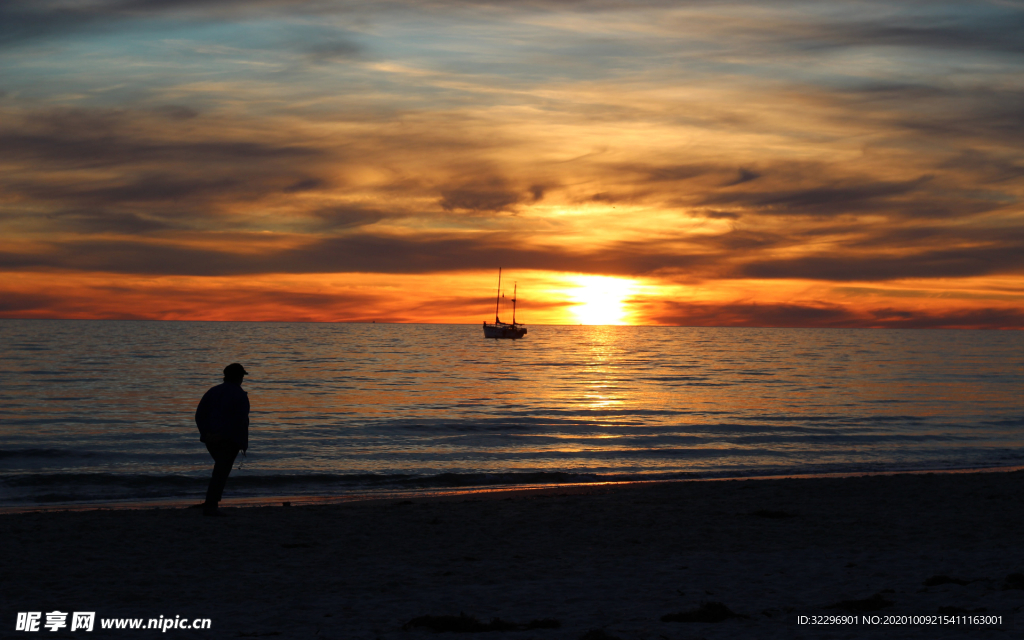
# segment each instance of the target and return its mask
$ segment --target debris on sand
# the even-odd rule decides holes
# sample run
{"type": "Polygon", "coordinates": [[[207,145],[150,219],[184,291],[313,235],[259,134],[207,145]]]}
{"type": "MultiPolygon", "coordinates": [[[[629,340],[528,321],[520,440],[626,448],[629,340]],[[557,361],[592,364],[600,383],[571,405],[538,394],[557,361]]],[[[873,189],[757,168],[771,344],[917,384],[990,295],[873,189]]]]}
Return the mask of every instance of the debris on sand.
{"type": "Polygon", "coordinates": [[[519,631],[537,629],[549,629],[560,628],[561,624],[557,619],[540,619],[521,624],[505,621],[499,618],[495,618],[489,623],[480,622],[477,618],[462,613],[458,616],[436,616],[426,615],[415,618],[407,622],[402,627],[403,631],[415,628],[423,628],[436,632],[475,633],[497,631],[519,631]]]}
{"type": "Polygon", "coordinates": [[[718,602],[705,602],[695,609],[689,611],[665,615],[660,619],[664,622],[694,622],[715,623],[722,622],[731,618],[739,618],[746,617],[732,612],[725,604],[718,602]]]}
{"type": "Polygon", "coordinates": [[[1024,573],[1018,573],[1020,572],[1007,575],[1002,586],[1002,590],[1024,590],[1024,573]]]}
{"type": "Polygon", "coordinates": [[[795,514],[780,510],[772,510],[763,509],[752,512],[752,515],[763,518],[776,519],[784,519],[797,517],[797,515],[795,514]]]}
{"type": "Polygon", "coordinates": [[[828,609],[839,609],[851,612],[871,612],[880,610],[884,608],[892,606],[894,602],[884,599],[879,592],[869,598],[858,600],[845,600],[826,607],[828,609]]]}
{"type": "Polygon", "coordinates": [[[578,640],[622,640],[616,636],[611,635],[601,629],[592,629],[583,634],[578,640]]]}
{"type": "Polygon", "coordinates": [[[962,586],[969,584],[972,581],[955,578],[945,575],[936,575],[926,579],[922,584],[927,587],[938,586],[945,584],[954,584],[962,586]]]}
{"type": "Polygon", "coordinates": [[[983,607],[974,609],[969,609],[953,606],[942,606],[938,608],[937,613],[941,615],[954,615],[977,614],[986,612],[987,608],[983,607]]]}

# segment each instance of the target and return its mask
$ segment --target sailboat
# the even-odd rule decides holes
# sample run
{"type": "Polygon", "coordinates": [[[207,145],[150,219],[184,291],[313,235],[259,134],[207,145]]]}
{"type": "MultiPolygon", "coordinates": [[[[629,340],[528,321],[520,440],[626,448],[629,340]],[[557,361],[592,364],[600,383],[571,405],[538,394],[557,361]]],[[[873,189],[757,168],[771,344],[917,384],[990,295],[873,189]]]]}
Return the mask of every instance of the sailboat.
{"type": "Polygon", "coordinates": [[[527,332],[527,328],[521,324],[516,323],[515,316],[515,310],[517,287],[517,282],[514,286],[512,320],[512,324],[501,322],[499,318],[499,305],[502,297],[501,292],[501,270],[499,267],[498,290],[496,299],[495,320],[494,324],[488,324],[485,319],[483,323],[483,329],[485,338],[501,339],[519,339],[524,337],[527,332]]]}

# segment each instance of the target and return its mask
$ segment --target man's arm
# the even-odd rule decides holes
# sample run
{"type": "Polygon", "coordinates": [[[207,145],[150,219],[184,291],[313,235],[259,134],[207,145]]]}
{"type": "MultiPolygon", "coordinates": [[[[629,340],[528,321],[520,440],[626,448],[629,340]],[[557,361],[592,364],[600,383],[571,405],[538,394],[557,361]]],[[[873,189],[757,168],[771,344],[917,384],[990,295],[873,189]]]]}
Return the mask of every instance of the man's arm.
{"type": "Polygon", "coordinates": [[[211,408],[209,398],[210,392],[208,391],[202,398],[196,409],[195,416],[195,422],[200,431],[204,430],[208,424],[211,408]]]}

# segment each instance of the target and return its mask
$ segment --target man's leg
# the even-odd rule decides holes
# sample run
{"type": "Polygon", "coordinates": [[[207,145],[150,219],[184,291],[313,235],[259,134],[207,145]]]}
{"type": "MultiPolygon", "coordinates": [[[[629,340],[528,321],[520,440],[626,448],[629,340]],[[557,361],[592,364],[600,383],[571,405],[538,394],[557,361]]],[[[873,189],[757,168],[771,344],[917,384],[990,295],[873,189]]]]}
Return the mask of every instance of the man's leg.
{"type": "Polygon", "coordinates": [[[218,503],[221,499],[223,490],[239,450],[237,446],[229,442],[218,442],[213,444],[207,443],[207,447],[215,462],[204,505],[204,512],[216,512],[218,503]]]}

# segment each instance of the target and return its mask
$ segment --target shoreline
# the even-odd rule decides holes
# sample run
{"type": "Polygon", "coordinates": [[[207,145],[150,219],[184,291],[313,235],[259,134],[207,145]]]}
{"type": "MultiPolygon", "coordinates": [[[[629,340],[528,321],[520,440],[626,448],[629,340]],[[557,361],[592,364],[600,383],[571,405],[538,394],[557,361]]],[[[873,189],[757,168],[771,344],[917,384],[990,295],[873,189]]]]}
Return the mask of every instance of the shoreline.
{"type": "MultiPolygon", "coordinates": [[[[762,481],[793,479],[847,478],[898,475],[1009,473],[1024,470],[1024,466],[1016,465],[1001,467],[980,467],[837,472],[748,476],[734,476],[645,480],[517,485],[486,485],[452,488],[433,488],[418,490],[372,491],[331,495],[278,495],[226,498],[221,501],[221,506],[231,508],[254,508],[280,506],[285,502],[290,506],[308,506],[405,499],[442,498],[466,496],[486,496],[503,497],[497,494],[545,493],[554,491],[584,493],[590,487],[625,486],[697,482],[762,481]]],[[[121,501],[97,502],[64,502],[26,506],[0,506],[0,515],[45,512],[116,510],[183,509],[193,507],[203,500],[201,495],[194,498],[177,498],[146,500],[129,499],[121,501]]],[[[230,479],[226,493],[230,494],[230,479]]]]}

